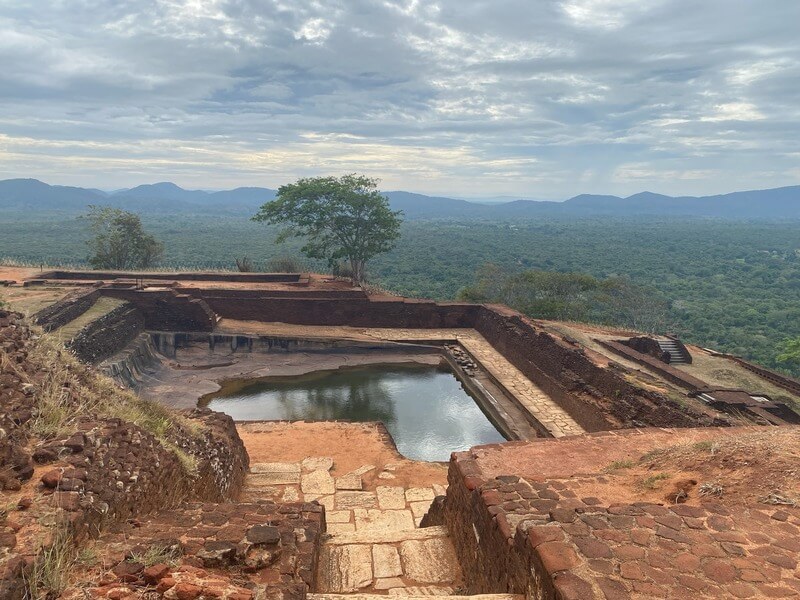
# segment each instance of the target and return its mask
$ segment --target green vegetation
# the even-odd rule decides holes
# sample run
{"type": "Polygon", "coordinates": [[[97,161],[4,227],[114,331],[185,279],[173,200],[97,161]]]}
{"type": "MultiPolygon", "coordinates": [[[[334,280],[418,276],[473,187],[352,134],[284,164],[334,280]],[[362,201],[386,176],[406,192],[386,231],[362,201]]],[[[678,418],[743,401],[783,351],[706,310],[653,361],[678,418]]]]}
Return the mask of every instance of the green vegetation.
{"type": "Polygon", "coordinates": [[[800,366],[800,337],[789,339],[783,342],[781,346],[781,353],[777,356],[776,360],[781,363],[786,363],[800,366]]]}
{"type": "Polygon", "coordinates": [[[661,484],[665,480],[670,478],[670,475],[664,472],[652,475],[645,478],[638,483],[638,487],[642,489],[651,490],[657,489],[661,484]]]}
{"type": "Polygon", "coordinates": [[[291,237],[301,238],[304,244],[300,250],[310,258],[326,260],[331,269],[343,260],[349,261],[352,280],[356,284],[364,283],[366,276],[366,261],[391,249],[400,234],[401,212],[390,211],[388,199],[377,191],[377,180],[353,174],[340,177],[303,178],[292,184],[281,186],[275,199],[263,205],[252,220],[285,227],[276,241],[280,242],[291,237]]]}
{"type": "MultiPolygon", "coordinates": [[[[800,228],[798,222],[734,221],[694,218],[545,218],[512,222],[463,220],[405,221],[395,248],[370,262],[370,281],[396,293],[436,299],[453,299],[463,287],[474,285],[477,271],[489,262],[512,274],[532,269],[586,274],[601,280],[620,276],[645,289],[654,289],[669,304],[668,321],[671,330],[688,342],[736,354],[770,367],[800,376],[800,364],[777,361],[783,341],[800,337],[800,228]]],[[[232,256],[250,256],[256,270],[269,270],[267,262],[276,257],[298,255],[301,242],[288,239],[283,247],[274,245],[279,231],[239,217],[182,215],[178,221],[160,216],[143,216],[143,226],[165,244],[164,268],[236,269],[232,256]]],[[[6,212],[0,241],[0,254],[33,264],[85,264],[84,241],[90,237],[85,221],[57,214],[45,217],[6,212]]],[[[308,260],[305,269],[328,269],[324,261],[308,260]]]]}
{"type": "Polygon", "coordinates": [[[553,320],[594,322],[629,327],[646,332],[659,332],[666,329],[669,305],[656,290],[649,290],[633,284],[625,277],[612,277],[601,280],[583,273],[563,273],[556,271],[528,270],[517,273],[509,273],[496,265],[487,263],[478,271],[475,284],[464,288],[458,294],[458,300],[481,303],[502,303],[533,317],[553,320]]]}
{"type": "Polygon", "coordinates": [[[122,270],[148,268],[157,264],[163,253],[163,245],[152,236],[145,232],[139,216],[130,212],[111,207],[90,206],[90,212],[84,216],[89,222],[93,236],[88,242],[91,252],[88,262],[94,269],[109,269],[122,270]]]}

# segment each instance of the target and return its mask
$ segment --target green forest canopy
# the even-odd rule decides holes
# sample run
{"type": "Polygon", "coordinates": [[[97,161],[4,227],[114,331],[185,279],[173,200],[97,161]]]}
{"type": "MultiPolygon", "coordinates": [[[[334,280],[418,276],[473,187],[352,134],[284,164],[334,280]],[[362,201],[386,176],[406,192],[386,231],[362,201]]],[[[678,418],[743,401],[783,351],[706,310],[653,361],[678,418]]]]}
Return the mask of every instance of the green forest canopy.
{"type": "MultiPolygon", "coordinates": [[[[372,261],[369,274],[371,281],[404,295],[442,299],[454,299],[461,288],[475,284],[475,274],[482,265],[493,262],[512,274],[531,269],[588,274],[599,279],[623,276],[638,286],[655,289],[668,302],[670,328],[690,342],[740,355],[765,365],[800,375],[800,365],[776,361],[783,341],[800,336],[800,226],[799,222],[725,221],[711,219],[637,217],[580,219],[552,218],[512,222],[438,221],[413,221],[404,223],[396,248],[372,261]]],[[[258,269],[274,257],[298,252],[299,244],[274,245],[277,230],[270,230],[243,217],[182,216],[178,219],[142,216],[145,229],[164,243],[164,268],[235,268],[234,257],[248,255],[258,269]]],[[[85,264],[85,240],[90,237],[85,222],[54,216],[47,218],[4,213],[4,230],[0,240],[0,257],[10,257],[37,264],[85,264]]],[[[322,262],[309,267],[324,268],[322,262]]]]}

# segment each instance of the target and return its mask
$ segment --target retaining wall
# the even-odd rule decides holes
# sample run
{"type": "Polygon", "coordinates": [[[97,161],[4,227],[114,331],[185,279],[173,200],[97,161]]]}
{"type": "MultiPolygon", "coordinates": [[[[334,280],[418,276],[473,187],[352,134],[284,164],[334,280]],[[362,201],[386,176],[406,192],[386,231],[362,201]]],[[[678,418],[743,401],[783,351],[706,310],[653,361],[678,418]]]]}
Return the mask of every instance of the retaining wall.
{"type": "Polygon", "coordinates": [[[185,280],[192,281],[213,281],[263,283],[299,283],[305,276],[299,273],[240,273],[200,272],[142,272],[120,271],[77,271],[53,270],[41,274],[37,279],[51,279],[89,281],[123,279],[128,280],[139,279],[165,281],[185,280]]]}
{"type": "Polygon", "coordinates": [[[101,291],[102,295],[127,301],[134,305],[144,316],[146,329],[162,331],[211,331],[216,323],[216,316],[206,303],[201,299],[178,293],[172,289],[141,290],[105,287],[101,291]]]}
{"type": "Polygon", "coordinates": [[[309,325],[343,325],[368,327],[419,328],[471,328],[480,310],[480,305],[457,303],[436,303],[431,301],[396,298],[326,299],[226,297],[205,297],[213,312],[224,318],[309,325]]]}
{"type": "Polygon", "coordinates": [[[87,311],[96,301],[100,296],[100,291],[96,288],[91,288],[87,289],[80,289],[72,292],[60,300],[36,313],[33,317],[34,322],[41,326],[47,332],[52,331],[67,324],[87,311]]]}
{"type": "Polygon", "coordinates": [[[65,345],[83,362],[90,364],[96,364],[109,357],[121,351],[144,330],[145,320],[141,312],[129,303],[125,303],[92,322],[85,327],[71,340],[65,345]]]}

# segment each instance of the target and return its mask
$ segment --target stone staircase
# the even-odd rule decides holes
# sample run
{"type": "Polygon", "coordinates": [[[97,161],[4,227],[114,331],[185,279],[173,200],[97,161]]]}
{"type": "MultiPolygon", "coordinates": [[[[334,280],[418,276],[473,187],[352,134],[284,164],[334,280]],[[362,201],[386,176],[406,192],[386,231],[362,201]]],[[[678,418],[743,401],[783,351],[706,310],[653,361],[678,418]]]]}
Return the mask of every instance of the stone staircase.
{"type": "Polygon", "coordinates": [[[689,364],[690,362],[685,355],[684,352],[676,341],[667,337],[666,339],[656,339],[657,342],[662,351],[670,353],[670,364],[689,364]]]}
{"type": "MultiPolygon", "coordinates": [[[[317,501],[326,508],[327,533],[323,538],[318,564],[316,592],[309,595],[312,600],[368,600],[389,596],[400,596],[406,598],[438,597],[457,598],[463,576],[448,531],[442,526],[419,527],[435,496],[446,493],[442,485],[407,487],[392,484],[394,465],[387,464],[381,470],[369,464],[336,478],[330,473],[334,462],[329,458],[309,458],[300,463],[258,463],[252,465],[243,492],[243,500],[317,501]],[[375,481],[387,483],[368,490],[363,480],[366,474],[374,475],[380,471],[375,481]]],[[[511,596],[491,595],[491,600],[511,600],[511,596]]]]}

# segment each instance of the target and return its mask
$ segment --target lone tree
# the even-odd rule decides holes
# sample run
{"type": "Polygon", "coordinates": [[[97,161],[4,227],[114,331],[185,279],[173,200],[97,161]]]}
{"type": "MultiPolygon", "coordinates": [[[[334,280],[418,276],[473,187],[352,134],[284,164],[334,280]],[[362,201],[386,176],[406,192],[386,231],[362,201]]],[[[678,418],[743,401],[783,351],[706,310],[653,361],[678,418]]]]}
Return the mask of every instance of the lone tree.
{"type": "Polygon", "coordinates": [[[94,237],[87,242],[91,252],[88,261],[93,268],[98,269],[131,270],[151,267],[158,263],[163,253],[163,245],[154,237],[144,231],[140,217],[136,214],[112,207],[91,205],[89,213],[84,216],[89,222],[94,237]]]}
{"type": "Polygon", "coordinates": [[[276,199],[263,205],[252,220],[286,226],[277,239],[280,243],[291,237],[303,237],[306,244],[300,250],[310,258],[325,259],[331,267],[343,260],[350,262],[353,283],[359,285],[365,281],[365,263],[373,257],[391,249],[400,234],[401,212],[389,209],[388,199],[377,191],[378,180],[360,175],[351,174],[338,177],[304,178],[279,188],[276,199]]]}

